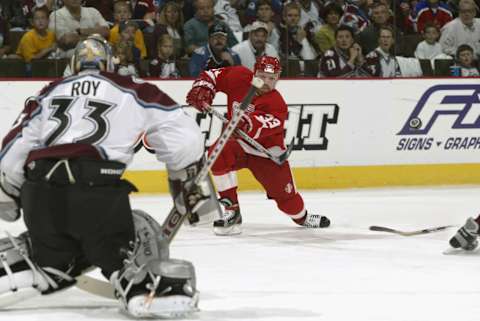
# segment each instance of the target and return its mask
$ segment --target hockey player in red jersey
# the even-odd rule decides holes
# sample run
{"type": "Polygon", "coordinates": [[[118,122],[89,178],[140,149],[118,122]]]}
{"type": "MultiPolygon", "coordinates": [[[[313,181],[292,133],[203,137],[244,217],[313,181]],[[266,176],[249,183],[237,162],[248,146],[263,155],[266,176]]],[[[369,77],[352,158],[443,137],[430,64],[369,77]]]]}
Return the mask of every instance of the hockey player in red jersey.
{"type": "MultiPolygon", "coordinates": [[[[284,124],[288,113],[287,106],[281,95],[275,88],[281,72],[281,66],[277,57],[263,56],[257,59],[253,72],[242,66],[236,66],[210,70],[202,72],[193,84],[191,89],[187,95],[187,103],[202,112],[208,112],[216,93],[223,92],[227,95],[228,103],[227,117],[231,118],[232,112],[245,96],[254,75],[264,81],[264,85],[257,92],[238,127],[266,148],[272,150],[285,150],[284,139],[284,124]]],[[[305,210],[303,199],[296,189],[288,161],[282,164],[278,165],[241,139],[237,137],[230,139],[212,168],[213,177],[220,196],[221,201],[226,207],[222,218],[214,222],[214,230],[216,234],[223,235],[241,234],[241,226],[242,220],[237,193],[237,182],[236,171],[243,168],[248,168],[265,189],[268,198],[273,199],[281,211],[286,214],[296,223],[303,226],[316,228],[329,226],[330,222],[327,217],[305,210]]]]}

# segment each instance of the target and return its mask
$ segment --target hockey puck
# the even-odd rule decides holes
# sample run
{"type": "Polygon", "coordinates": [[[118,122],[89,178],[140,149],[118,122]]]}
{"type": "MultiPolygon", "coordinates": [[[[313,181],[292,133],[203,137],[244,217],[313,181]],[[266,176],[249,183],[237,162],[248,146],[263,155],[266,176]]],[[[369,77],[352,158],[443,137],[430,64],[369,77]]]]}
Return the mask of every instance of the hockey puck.
{"type": "Polygon", "coordinates": [[[409,122],[409,124],[410,128],[417,129],[419,129],[422,125],[422,123],[420,119],[416,117],[414,118],[412,118],[409,122]]]}

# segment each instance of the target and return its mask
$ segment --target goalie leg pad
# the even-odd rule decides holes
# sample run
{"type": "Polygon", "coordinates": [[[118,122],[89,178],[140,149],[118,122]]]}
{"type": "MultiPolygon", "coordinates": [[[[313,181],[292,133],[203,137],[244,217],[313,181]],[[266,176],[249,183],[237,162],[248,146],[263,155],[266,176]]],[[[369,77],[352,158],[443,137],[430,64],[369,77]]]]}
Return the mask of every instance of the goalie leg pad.
{"type": "Polygon", "coordinates": [[[181,260],[171,259],[163,261],[158,261],[150,262],[148,269],[155,275],[158,285],[154,292],[152,292],[155,282],[152,275],[152,283],[147,283],[147,288],[151,289],[149,293],[145,293],[145,291],[140,291],[132,295],[128,301],[127,308],[128,313],[135,317],[163,317],[168,318],[184,316],[198,310],[198,300],[199,296],[195,286],[196,282],[194,267],[190,262],[181,260]]]}
{"type": "Polygon", "coordinates": [[[4,238],[0,239],[0,307],[11,305],[30,297],[39,294],[46,294],[58,291],[74,284],[75,280],[66,273],[60,271],[49,267],[41,268],[32,260],[30,253],[29,238],[27,233],[23,233],[18,237],[13,237],[9,234],[4,238]]]}
{"type": "Polygon", "coordinates": [[[160,225],[148,214],[139,210],[134,210],[133,214],[136,233],[136,239],[132,245],[132,249],[125,252],[124,268],[111,274],[110,281],[114,287],[117,296],[120,300],[128,314],[134,317],[172,317],[186,314],[196,310],[198,299],[198,294],[196,290],[196,281],[194,267],[190,262],[181,260],[169,259],[168,243],[162,235],[160,225]]]}

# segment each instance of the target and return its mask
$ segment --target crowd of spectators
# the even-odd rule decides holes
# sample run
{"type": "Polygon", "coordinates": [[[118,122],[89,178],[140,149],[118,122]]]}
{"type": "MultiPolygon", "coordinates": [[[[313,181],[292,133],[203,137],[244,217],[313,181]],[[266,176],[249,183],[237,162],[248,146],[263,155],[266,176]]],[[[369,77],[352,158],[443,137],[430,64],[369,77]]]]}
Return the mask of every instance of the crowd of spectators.
{"type": "Polygon", "coordinates": [[[0,76],[17,61],[23,62],[23,76],[41,76],[35,69],[39,60],[47,64],[63,62],[61,75],[69,75],[68,61],[76,44],[90,35],[99,34],[111,42],[117,73],[162,78],[195,77],[203,70],[241,64],[251,69],[257,56],[268,55],[279,57],[284,67],[284,76],[338,77],[414,77],[434,75],[437,68],[445,75],[454,71],[456,76],[479,76],[480,44],[480,0],[211,0],[62,0],[0,0],[0,76]]]}

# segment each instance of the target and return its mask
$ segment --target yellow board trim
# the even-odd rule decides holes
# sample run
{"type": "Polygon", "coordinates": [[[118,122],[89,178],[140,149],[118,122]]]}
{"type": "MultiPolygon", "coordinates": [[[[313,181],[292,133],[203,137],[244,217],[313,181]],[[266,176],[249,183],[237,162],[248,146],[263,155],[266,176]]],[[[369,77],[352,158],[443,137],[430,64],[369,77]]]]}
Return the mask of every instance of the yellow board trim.
{"type": "MultiPolygon", "coordinates": [[[[337,189],[371,187],[406,186],[437,185],[449,185],[480,184],[480,164],[428,164],[424,165],[393,165],[371,166],[351,166],[304,168],[292,168],[295,179],[297,189],[337,189]]],[[[126,171],[124,177],[136,185],[141,193],[168,193],[168,187],[166,171],[126,171]]],[[[262,188],[248,170],[242,170],[238,172],[239,190],[262,190],[262,188]]]]}

